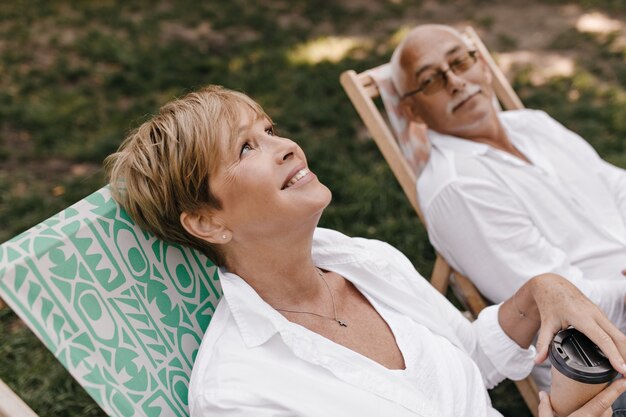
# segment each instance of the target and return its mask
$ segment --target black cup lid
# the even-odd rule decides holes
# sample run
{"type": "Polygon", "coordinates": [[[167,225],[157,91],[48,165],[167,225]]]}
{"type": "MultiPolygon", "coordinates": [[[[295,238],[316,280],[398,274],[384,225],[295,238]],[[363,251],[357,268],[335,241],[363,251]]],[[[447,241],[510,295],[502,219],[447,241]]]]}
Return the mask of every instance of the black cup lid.
{"type": "Polygon", "coordinates": [[[553,366],[561,373],[569,378],[583,383],[592,384],[596,384],[605,383],[613,379],[617,373],[612,367],[609,361],[600,349],[588,338],[584,334],[573,328],[569,328],[561,331],[555,336],[551,344],[549,354],[550,360],[553,366]]]}

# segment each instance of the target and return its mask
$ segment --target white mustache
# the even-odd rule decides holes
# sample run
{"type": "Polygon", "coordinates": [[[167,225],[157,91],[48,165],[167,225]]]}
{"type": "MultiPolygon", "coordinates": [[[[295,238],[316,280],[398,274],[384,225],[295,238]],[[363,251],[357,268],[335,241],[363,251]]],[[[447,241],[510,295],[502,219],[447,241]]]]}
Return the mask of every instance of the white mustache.
{"type": "Polygon", "coordinates": [[[464,93],[461,95],[454,97],[448,104],[446,108],[447,113],[450,114],[456,109],[456,107],[472,96],[476,94],[481,91],[480,86],[475,84],[469,84],[464,93]]]}

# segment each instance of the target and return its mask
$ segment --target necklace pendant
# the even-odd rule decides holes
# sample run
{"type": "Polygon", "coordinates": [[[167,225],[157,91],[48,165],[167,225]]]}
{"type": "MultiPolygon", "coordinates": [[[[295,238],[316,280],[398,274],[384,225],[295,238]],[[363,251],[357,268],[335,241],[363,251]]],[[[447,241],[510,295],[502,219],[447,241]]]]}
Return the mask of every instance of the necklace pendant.
{"type": "Polygon", "coordinates": [[[342,320],[338,319],[336,320],[339,325],[339,326],[344,327],[348,327],[346,322],[342,320]]]}

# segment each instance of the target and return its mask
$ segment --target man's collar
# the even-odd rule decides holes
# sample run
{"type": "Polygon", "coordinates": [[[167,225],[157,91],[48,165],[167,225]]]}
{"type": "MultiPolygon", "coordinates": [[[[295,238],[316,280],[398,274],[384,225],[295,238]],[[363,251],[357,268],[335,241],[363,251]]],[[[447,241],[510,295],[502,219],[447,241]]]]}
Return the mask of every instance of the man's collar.
{"type": "MultiPolygon", "coordinates": [[[[498,112],[498,117],[510,140],[513,145],[535,164],[537,164],[544,169],[551,171],[551,167],[537,151],[532,142],[526,137],[529,133],[522,127],[527,123],[526,116],[528,111],[524,109],[520,110],[498,112]]],[[[500,151],[487,144],[442,133],[429,129],[428,136],[431,144],[441,149],[448,149],[462,155],[483,155],[490,154],[517,165],[524,164],[520,159],[503,151],[500,151]]]]}
{"type": "Polygon", "coordinates": [[[450,135],[437,132],[429,128],[428,133],[428,137],[432,144],[440,148],[451,149],[459,153],[469,155],[482,155],[488,152],[490,146],[486,144],[450,135]]]}

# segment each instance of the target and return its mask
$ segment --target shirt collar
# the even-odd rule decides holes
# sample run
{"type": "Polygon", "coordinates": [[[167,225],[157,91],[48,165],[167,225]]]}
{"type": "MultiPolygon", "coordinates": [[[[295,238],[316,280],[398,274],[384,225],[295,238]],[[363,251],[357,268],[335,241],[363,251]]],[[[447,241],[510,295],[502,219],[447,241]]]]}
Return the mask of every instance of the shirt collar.
{"type": "MultiPolygon", "coordinates": [[[[336,272],[352,282],[366,297],[371,297],[405,315],[414,319],[430,329],[434,333],[441,335],[457,346],[462,346],[454,332],[438,317],[431,313],[437,306],[439,294],[414,270],[408,259],[399,256],[395,250],[388,249],[380,242],[381,247],[373,248],[367,240],[356,238],[350,238],[338,232],[318,227],[315,232],[313,241],[312,256],[314,263],[320,268],[336,272]],[[405,274],[407,270],[412,270],[411,278],[397,279],[405,274]],[[416,306],[416,291],[421,292],[420,301],[416,306]]],[[[223,291],[223,301],[227,302],[245,343],[249,347],[259,346],[279,332],[283,338],[299,332],[299,327],[289,321],[267,303],[240,277],[221,268],[219,272],[223,291]]]]}
{"type": "Polygon", "coordinates": [[[428,132],[428,136],[432,144],[440,148],[453,150],[456,152],[467,155],[482,155],[486,154],[490,147],[489,145],[483,143],[477,142],[446,134],[440,133],[429,128],[428,132]]]}
{"type": "MultiPolygon", "coordinates": [[[[458,154],[467,155],[490,155],[516,165],[525,165],[525,162],[505,152],[496,149],[486,144],[442,133],[429,129],[428,136],[432,144],[441,149],[448,149],[453,151],[458,154]]],[[[527,110],[519,110],[517,111],[504,111],[498,113],[498,117],[504,128],[512,144],[516,147],[530,159],[534,165],[540,165],[542,168],[547,169],[545,160],[529,140],[528,136],[533,134],[528,129],[523,120],[527,110]]]]}
{"type": "Polygon", "coordinates": [[[222,302],[227,302],[244,341],[249,348],[263,344],[275,334],[285,327],[287,320],[260,297],[256,292],[249,284],[236,274],[228,272],[225,268],[219,268],[219,278],[222,286],[223,294],[223,298],[222,302]]]}

